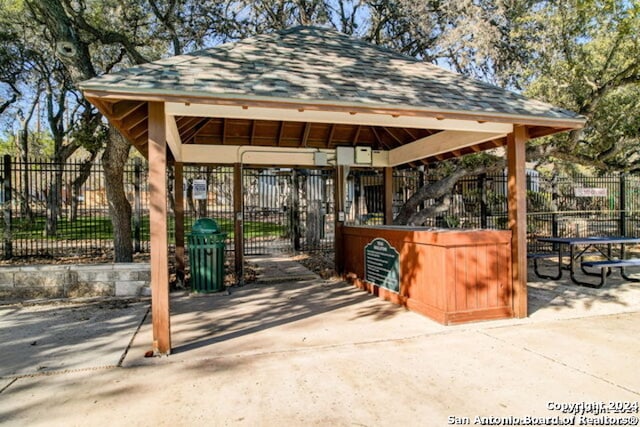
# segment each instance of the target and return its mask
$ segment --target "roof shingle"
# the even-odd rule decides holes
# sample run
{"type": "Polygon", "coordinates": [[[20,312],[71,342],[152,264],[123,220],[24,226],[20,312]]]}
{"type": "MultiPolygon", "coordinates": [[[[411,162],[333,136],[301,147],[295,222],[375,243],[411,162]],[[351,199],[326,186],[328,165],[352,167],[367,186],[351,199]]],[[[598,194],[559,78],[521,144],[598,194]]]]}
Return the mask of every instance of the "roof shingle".
{"type": "Polygon", "coordinates": [[[553,119],[581,120],[577,114],[455,73],[436,66],[348,36],[331,29],[301,26],[271,34],[258,36],[183,55],[168,58],[94,78],[81,84],[81,89],[139,94],[170,95],[186,95],[273,100],[368,107],[424,109],[488,114],[530,116],[553,119]]]}

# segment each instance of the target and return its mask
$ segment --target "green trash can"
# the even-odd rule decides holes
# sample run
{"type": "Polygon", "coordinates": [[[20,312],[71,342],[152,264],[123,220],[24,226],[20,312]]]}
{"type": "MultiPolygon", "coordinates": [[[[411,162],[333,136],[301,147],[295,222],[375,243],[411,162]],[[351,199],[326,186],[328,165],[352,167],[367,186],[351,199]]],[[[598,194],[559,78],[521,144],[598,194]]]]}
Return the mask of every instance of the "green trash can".
{"type": "Polygon", "coordinates": [[[207,218],[200,218],[192,225],[191,234],[187,235],[191,276],[190,277],[191,292],[202,293],[218,292],[225,289],[224,282],[224,274],[225,270],[224,261],[226,233],[221,233],[218,224],[213,219],[207,218]]]}

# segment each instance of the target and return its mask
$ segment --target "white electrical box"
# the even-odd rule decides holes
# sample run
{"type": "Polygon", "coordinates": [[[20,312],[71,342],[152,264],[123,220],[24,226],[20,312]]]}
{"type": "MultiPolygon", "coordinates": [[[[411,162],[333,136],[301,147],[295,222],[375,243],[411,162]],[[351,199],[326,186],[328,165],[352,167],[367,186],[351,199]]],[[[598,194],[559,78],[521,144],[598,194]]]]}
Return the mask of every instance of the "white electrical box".
{"type": "Polygon", "coordinates": [[[336,147],[336,165],[350,165],[354,164],[354,147],[336,147]]]}
{"type": "Polygon", "coordinates": [[[372,164],[373,166],[382,167],[388,166],[388,151],[380,150],[373,150],[372,153],[372,164]]]}
{"type": "Polygon", "coordinates": [[[355,163],[358,164],[365,164],[370,165],[372,162],[372,152],[371,147],[356,147],[355,150],[355,163]]]}
{"type": "Polygon", "coordinates": [[[314,152],[314,165],[317,166],[327,166],[328,162],[327,153],[321,152],[314,152]]]}

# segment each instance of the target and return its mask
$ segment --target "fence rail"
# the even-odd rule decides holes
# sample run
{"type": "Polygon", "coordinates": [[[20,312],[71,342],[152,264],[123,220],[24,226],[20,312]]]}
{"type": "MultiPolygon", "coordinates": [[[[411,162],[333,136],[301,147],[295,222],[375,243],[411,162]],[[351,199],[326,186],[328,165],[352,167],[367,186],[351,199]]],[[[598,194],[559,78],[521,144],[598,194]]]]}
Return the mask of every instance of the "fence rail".
{"type": "MultiPolygon", "coordinates": [[[[69,161],[63,164],[35,160],[21,161],[5,156],[0,166],[0,198],[3,214],[0,229],[3,239],[0,249],[0,258],[33,257],[110,256],[113,249],[113,235],[101,164],[69,161]]],[[[244,246],[246,254],[260,254],[275,251],[310,251],[332,249],[334,236],[334,176],[332,170],[296,169],[247,169],[243,170],[244,198],[244,246]]],[[[527,230],[531,250],[545,250],[534,243],[537,236],[569,236],[616,235],[636,237],[640,236],[640,179],[634,176],[614,175],[599,177],[578,177],[556,176],[547,179],[530,171],[527,177],[527,230]]],[[[505,174],[482,175],[462,178],[453,188],[448,209],[428,219],[424,225],[451,228],[507,228],[507,184],[505,174]]],[[[196,217],[212,217],[218,221],[223,231],[228,232],[227,251],[234,249],[233,170],[228,167],[184,165],[185,230],[189,230],[196,217]]],[[[381,170],[353,168],[347,177],[345,205],[347,224],[380,224],[383,220],[383,180],[381,170]]],[[[146,163],[138,159],[126,165],[124,178],[125,190],[133,212],[131,225],[135,252],[146,253],[149,249],[149,207],[146,163]]],[[[394,171],[393,184],[393,214],[425,183],[432,182],[436,179],[417,170],[394,171]]],[[[168,171],[169,192],[168,207],[172,213],[175,199],[172,186],[173,171],[168,171]]],[[[424,200],[420,208],[427,208],[440,201],[424,200]]],[[[173,241],[174,223],[169,219],[169,240],[173,241]]]]}

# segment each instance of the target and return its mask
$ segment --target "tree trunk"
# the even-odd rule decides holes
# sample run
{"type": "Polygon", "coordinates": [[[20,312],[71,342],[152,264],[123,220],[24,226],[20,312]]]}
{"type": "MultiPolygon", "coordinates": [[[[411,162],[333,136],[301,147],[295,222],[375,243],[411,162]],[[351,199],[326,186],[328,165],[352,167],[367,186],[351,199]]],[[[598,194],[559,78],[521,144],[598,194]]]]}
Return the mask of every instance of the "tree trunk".
{"type": "Polygon", "coordinates": [[[81,194],[81,189],[91,174],[93,163],[97,155],[98,154],[94,151],[89,159],[84,162],[81,166],[79,175],[74,179],[71,185],[72,191],[70,203],[71,203],[71,210],[69,218],[70,223],[76,221],[77,217],[81,194]]]}
{"type": "Polygon", "coordinates": [[[58,163],[57,158],[53,166],[54,172],[50,179],[52,179],[48,187],[46,214],[46,221],[45,234],[49,237],[53,237],[57,235],[58,220],[61,215],[62,199],[63,163],[58,163]]]}
{"type": "Polygon", "coordinates": [[[124,168],[129,156],[130,145],[115,128],[109,126],[109,138],[102,159],[105,178],[105,183],[107,198],[109,202],[109,211],[112,223],[114,236],[114,262],[133,262],[133,248],[131,226],[132,210],[124,189],[124,168]]]}

